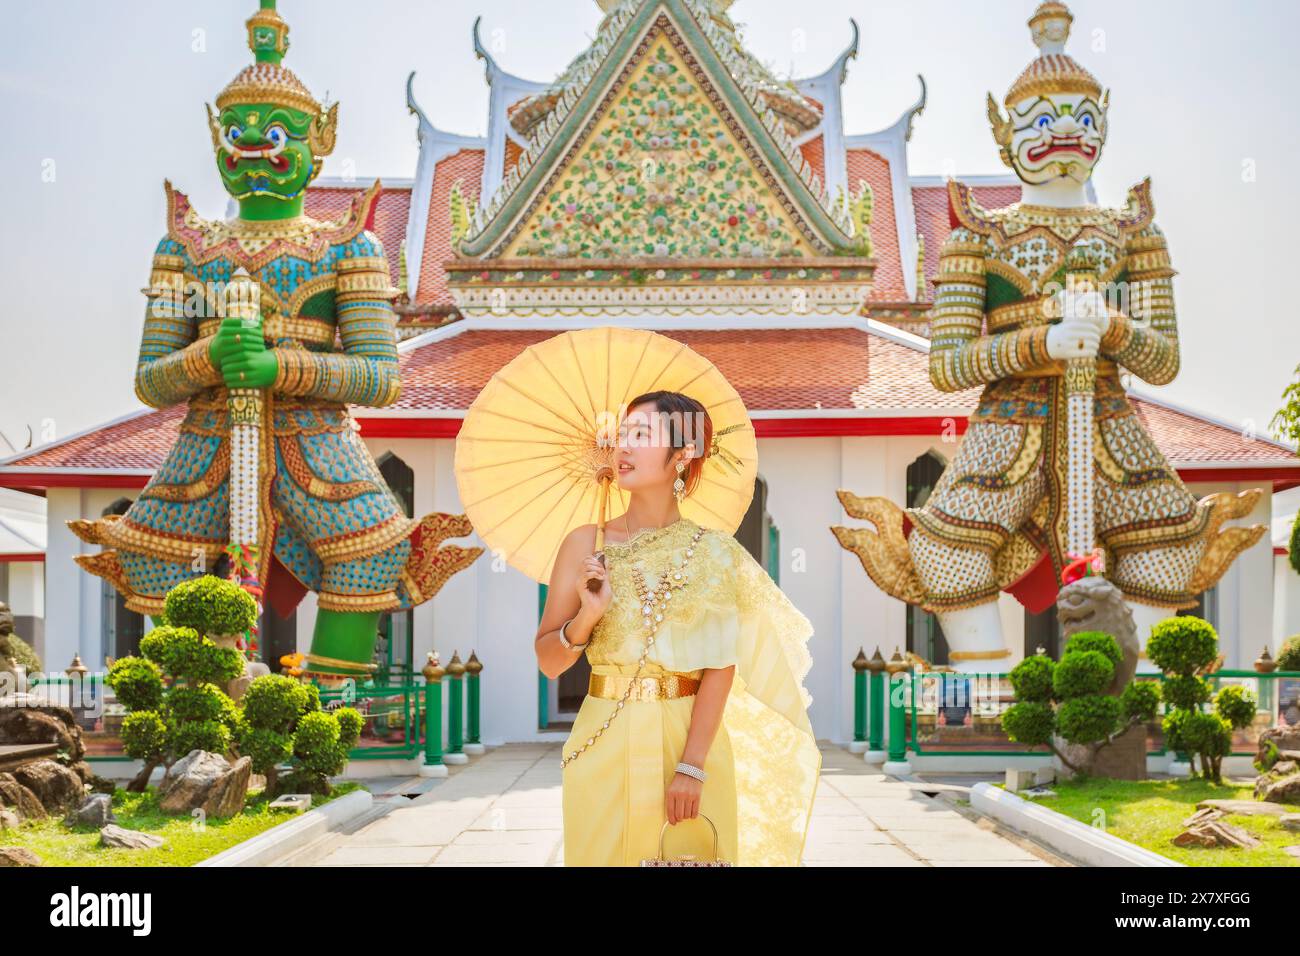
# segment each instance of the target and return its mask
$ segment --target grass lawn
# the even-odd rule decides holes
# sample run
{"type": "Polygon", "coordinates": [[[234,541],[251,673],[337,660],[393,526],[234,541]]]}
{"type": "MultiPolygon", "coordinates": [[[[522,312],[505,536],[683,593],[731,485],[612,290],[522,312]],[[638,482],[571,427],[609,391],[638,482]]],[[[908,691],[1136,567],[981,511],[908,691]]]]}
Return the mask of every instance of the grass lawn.
{"type": "MultiPolygon", "coordinates": [[[[1171,840],[1185,829],[1181,822],[1196,812],[1196,803],[1203,799],[1229,799],[1254,800],[1253,784],[1233,784],[1226,776],[1222,786],[1197,778],[1178,778],[1135,781],[1100,779],[1060,780],[1044,785],[1058,796],[1021,796],[1092,826],[1103,822],[1106,832],[1189,866],[1300,866],[1300,859],[1283,852],[1285,846],[1300,845],[1300,832],[1285,830],[1276,817],[1230,814],[1220,819],[1239,826],[1263,842],[1255,849],[1230,848],[1176,847],[1171,840]]],[[[1290,811],[1300,813],[1300,804],[1290,811]]]]}
{"type": "MultiPolygon", "coordinates": [[[[20,846],[31,850],[48,866],[190,866],[299,815],[293,812],[269,810],[270,801],[261,790],[250,793],[242,813],[228,818],[210,819],[200,826],[187,815],[167,815],[158,810],[157,788],[151,785],[145,793],[131,793],[118,786],[112,797],[112,807],[118,826],[164,837],[166,842],[160,847],[149,849],[106,848],[99,845],[99,829],[88,826],[65,828],[61,816],[25,822],[19,828],[0,832],[0,846],[20,846]]],[[[334,785],[330,797],[312,796],[313,809],[362,786],[358,781],[344,781],[334,785]]]]}

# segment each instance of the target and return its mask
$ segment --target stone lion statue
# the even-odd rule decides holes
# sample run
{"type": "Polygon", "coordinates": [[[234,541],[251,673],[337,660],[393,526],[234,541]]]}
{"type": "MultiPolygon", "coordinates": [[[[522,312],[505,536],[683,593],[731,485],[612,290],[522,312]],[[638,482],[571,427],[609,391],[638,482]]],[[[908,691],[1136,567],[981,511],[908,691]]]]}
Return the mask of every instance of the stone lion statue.
{"type": "Polygon", "coordinates": [[[10,668],[8,662],[11,658],[24,667],[29,674],[43,669],[38,656],[29,645],[14,633],[15,620],[11,608],[4,602],[0,600],[0,670],[6,671],[10,668]]]}
{"type": "Polygon", "coordinates": [[[1103,693],[1117,697],[1132,679],[1136,671],[1141,647],[1132,613],[1121,591],[1105,577],[1087,575],[1062,588],[1057,599],[1057,612],[1064,641],[1079,632],[1096,631],[1107,633],[1114,637],[1122,652],[1122,661],[1116,668],[1113,680],[1103,693]]]}

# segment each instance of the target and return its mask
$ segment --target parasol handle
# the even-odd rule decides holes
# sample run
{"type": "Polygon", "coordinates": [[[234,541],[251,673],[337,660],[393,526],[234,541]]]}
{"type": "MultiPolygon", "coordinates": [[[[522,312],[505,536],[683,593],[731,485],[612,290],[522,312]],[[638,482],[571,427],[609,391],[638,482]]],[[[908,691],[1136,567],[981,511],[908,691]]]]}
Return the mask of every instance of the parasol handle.
{"type": "MultiPolygon", "coordinates": [[[[596,535],[595,553],[602,566],[607,568],[606,556],[603,551],[604,543],[604,531],[606,522],[609,490],[609,484],[613,477],[613,472],[606,466],[598,474],[597,479],[600,483],[600,504],[596,535]]],[[[587,580],[587,589],[593,593],[599,592],[601,587],[601,578],[592,577],[587,580]]]]}

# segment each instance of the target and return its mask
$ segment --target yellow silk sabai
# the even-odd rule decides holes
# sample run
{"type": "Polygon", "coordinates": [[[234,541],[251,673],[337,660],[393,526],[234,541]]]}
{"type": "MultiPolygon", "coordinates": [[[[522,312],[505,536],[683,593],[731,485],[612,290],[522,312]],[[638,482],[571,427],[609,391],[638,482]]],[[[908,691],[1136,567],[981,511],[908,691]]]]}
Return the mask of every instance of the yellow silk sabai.
{"type": "MultiPolygon", "coordinates": [[[[686,551],[699,525],[684,518],[666,527],[636,534],[630,542],[605,544],[613,601],[593,632],[586,653],[594,673],[633,675],[647,638],[631,569],[639,566],[651,591],[669,568],[688,568],[690,583],[674,593],[641,673],[644,677],[676,672],[700,679],[708,668],[736,667],[722,722],[708,752],[699,810],[718,828],[717,855],[739,866],[794,866],[800,863],[822,760],[806,710],[812,698],[802,683],[813,661],[807,646],[813,630],[810,620],[793,605],[759,563],[730,534],[706,529],[688,561],[686,551]]],[[[563,770],[564,857],[566,866],[633,866],[659,855],[660,833],[666,818],[666,790],[686,744],[695,698],[629,699],[620,712],[616,700],[587,695],[562,750],[568,757],[610,722],[600,737],[563,770]]],[[[666,828],[663,857],[692,854],[701,859],[714,858],[713,830],[699,817],[666,828]]]]}

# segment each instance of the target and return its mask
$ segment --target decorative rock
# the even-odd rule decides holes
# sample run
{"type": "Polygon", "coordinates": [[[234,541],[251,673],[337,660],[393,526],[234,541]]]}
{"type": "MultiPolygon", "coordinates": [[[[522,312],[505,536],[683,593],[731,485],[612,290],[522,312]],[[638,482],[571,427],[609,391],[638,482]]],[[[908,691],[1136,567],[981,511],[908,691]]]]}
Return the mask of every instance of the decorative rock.
{"type": "Polygon", "coordinates": [[[1279,779],[1269,775],[1263,775],[1256,780],[1256,795],[1265,801],[1281,804],[1300,804],[1300,772],[1295,772],[1279,779]]]}
{"type": "Polygon", "coordinates": [[[1228,799],[1206,799],[1198,802],[1197,807],[1211,807],[1219,809],[1226,813],[1253,816],[1282,816],[1290,812],[1279,804],[1260,801],[1228,799]]]}
{"type": "Polygon", "coordinates": [[[16,812],[7,808],[0,808],[0,830],[9,829],[15,829],[21,824],[22,820],[16,812]]]}
{"type": "Polygon", "coordinates": [[[0,805],[10,808],[22,819],[41,819],[47,815],[44,807],[38,797],[14,778],[12,774],[0,773],[0,805]]]}
{"type": "Polygon", "coordinates": [[[111,797],[107,794],[95,793],[88,796],[76,810],[68,814],[64,821],[65,825],[71,826],[88,825],[99,829],[110,823],[117,822],[111,806],[111,797]]]}
{"type": "Polygon", "coordinates": [[[80,731],[69,708],[24,696],[20,703],[17,697],[6,698],[4,705],[0,705],[0,744],[21,744],[54,743],[67,753],[72,761],[82,760],[85,753],[80,731]]]}
{"type": "Polygon", "coordinates": [[[1204,807],[1199,809],[1192,815],[1181,822],[1184,827],[1195,827],[1212,821],[1225,816],[1225,812],[1219,808],[1213,807],[1204,807]]]}
{"type": "Polygon", "coordinates": [[[1284,852],[1294,857],[1300,858],[1300,845],[1292,845],[1283,848],[1284,852]]]}
{"type": "Polygon", "coordinates": [[[165,813],[174,814],[187,813],[199,807],[207,817],[228,817],[240,812],[244,806],[251,774],[251,758],[243,755],[233,766],[221,755],[196,749],[174,763],[159,786],[160,808],[165,813]]]}
{"type": "Polygon", "coordinates": [[[110,823],[101,829],[100,834],[101,838],[100,843],[104,847],[131,849],[148,849],[162,846],[165,842],[164,838],[158,836],[124,828],[116,824],[110,823]]]}
{"type": "Polygon", "coordinates": [[[1288,813],[1278,817],[1278,822],[1284,829],[1296,831],[1300,831],[1300,813],[1288,813]]]}
{"type": "Polygon", "coordinates": [[[45,759],[18,768],[11,774],[15,780],[34,794],[48,813],[57,813],[80,804],[85,793],[84,784],[80,776],[68,767],[53,760],[45,759]]]}
{"type": "Polygon", "coordinates": [[[1262,759],[1271,744],[1279,750],[1279,758],[1287,759],[1288,751],[1293,752],[1295,756],[1300,756],[1300,727],[1281,726],[1267,729],[1261,732],[1258,739],[1259,750],[1257,756],[1262,759]]]}
{"type": "Polygon", "coordinates": [[[1260,846],[1262,842],[1241,827],[1219,819],[1192,827],[1175,837],[1172,842],[1178,846],[1197,846],[1208,847],[1231,846],[1246,848],[1252,848],[1260,846]]]}
{"type": "Polygon", "coordinates": [[[44,865],[42,860],[31,850],[21,847],[0,847],[0,867],[39,867],[44,865]]]}

